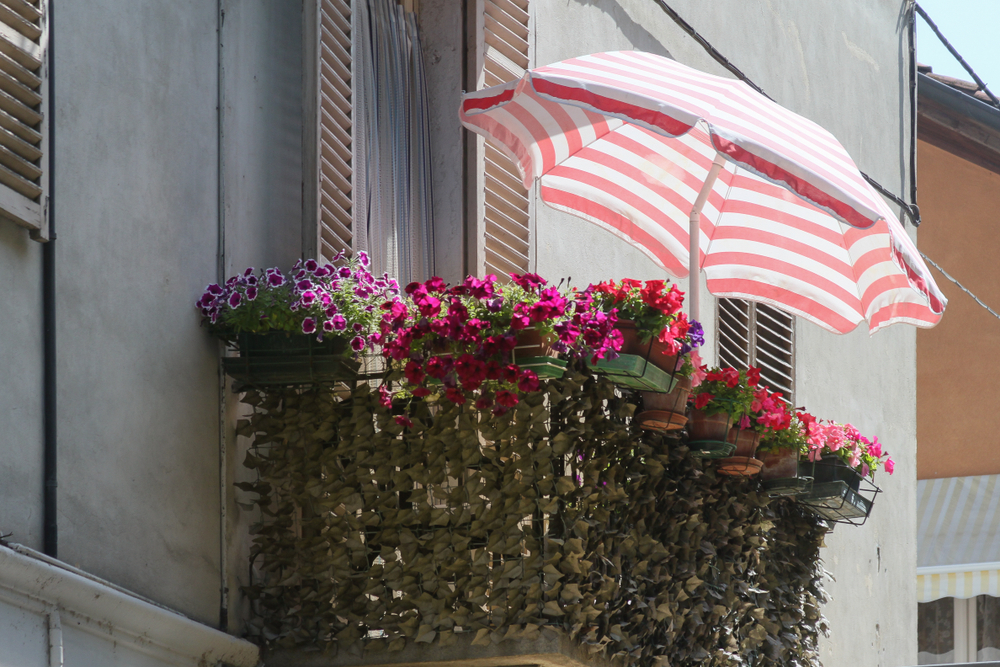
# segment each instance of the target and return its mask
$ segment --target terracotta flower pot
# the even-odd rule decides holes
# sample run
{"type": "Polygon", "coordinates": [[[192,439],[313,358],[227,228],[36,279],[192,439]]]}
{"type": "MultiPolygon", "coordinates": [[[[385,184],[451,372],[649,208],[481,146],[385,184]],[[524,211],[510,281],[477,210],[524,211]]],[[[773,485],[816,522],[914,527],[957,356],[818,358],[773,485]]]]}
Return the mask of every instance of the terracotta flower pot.
{"type": "Polygon", "coordinates": [[[668,393],[641,391],[644,411],[635,416],[639,426],[645,430],[666,431],[679,430],[687,423],[686,412],[687,403],[691,388],[691,378],[681,378],[673,390],[668,393]]]}
{"type": "Polygon", "coordinates": [[[644,409],[666,411],[684,414],[691,389],[691,378],[680,378],[672,392],[666,393],[645,391],[641,392],[644,409]]]}
{"type": "Polygon", "coordinates": [[[520,359],[536,357],[556,356],[556,353],[552,350],[552,346],[558,339],[552,334],[544,335],[534,327],[529,327],[517,332],[517,344],[514,350],[514,359],[520,359]]]}
{"type": "Polygon", "coordinates": [[[735,456],[717,459],[717,472],[724,475],[749,477],[758,474],[762,467],[762,462],[756,458],[743,456],[735,456]]]}
{"type": "Polygon", "coordinates": [[[690,426],[690,441],[705,441],[726,442],[733,418],[727,413],[720,413],[708,415],[701,410],[694,410],[691,415],[690,426]]]}
{"type": "Polygon", "coordinates": [[[798,452],[793,448],[784,448],[772,451],[760,452],[757,456],[763,463],[760,479],[765,482],[778,479],[792,479],[797,477],[798,465],[798,452]]]}
{"type": "Polygon", "coordinates": [[[734,426],[729,431],[727,437],[727,441],[735,445],[736,449],[732,456],[747,457],[754,457],[757,447],[759,446],[761,434],[753,430],[749,429],[744,430],[734,426]]]}
{"type": "Polygon", "coordinates": [[[760,472],[763,462],[753,457],[760,442],[760,434],[755,431],[748,429],[744,430],[734,426],[730,428],[727,437],[727,441],[735,446],[735,450],[730,457],[719,459],[718,464],[718,472],[729,475],[752,476],[760,472]]]}
{"type": "Polygon", "coordinates": [[[629,320],[618,320],[616,327],[622,334],[624,340],[620,353],[640,356],[646,358],[649,362],[668,373],[674,374],[677,364],[677,355],[670,352],[669,346],[660,342],[656,336],[644,342],[640,338],[636,324],[629,320]]]}

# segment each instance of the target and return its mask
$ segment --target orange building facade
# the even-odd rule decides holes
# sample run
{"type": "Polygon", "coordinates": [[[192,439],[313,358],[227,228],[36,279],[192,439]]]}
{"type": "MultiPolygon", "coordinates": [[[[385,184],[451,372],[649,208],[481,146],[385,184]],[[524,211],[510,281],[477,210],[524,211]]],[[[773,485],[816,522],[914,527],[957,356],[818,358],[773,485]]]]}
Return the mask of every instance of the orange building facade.
{"type": "MultiPolygon", "coordinates": [[[[949,300],[947,314],[936,328],[917,332],[917,374],[918,654],[920,664],[962,663],[1000,660],[1000,391],[1000,320],[944,276],[937,281],[949,300]]],[[[1000,110],[974,84],[936,75],[922,68],[918,85],[918,188],[922,221],[919,234],[921,251],[986,304],[1000,308],[1000,110]]]]}

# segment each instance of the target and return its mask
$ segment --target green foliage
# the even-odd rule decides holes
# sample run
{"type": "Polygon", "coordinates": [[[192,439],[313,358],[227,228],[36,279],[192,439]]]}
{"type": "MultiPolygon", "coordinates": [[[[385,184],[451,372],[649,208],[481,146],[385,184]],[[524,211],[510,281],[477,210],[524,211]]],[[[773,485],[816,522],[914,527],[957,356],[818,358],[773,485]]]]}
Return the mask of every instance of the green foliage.
{"type": "Polygon", "coordinates": [[[397,424],[393,408],[382,406],[377,393],[364,383],[343,399],[324,389],[244,394],[255,413],[238,431],[256,438],[245,464],[258,473],[258,481],[240,486],[253,495],[263,518],[255,528],[253,552],[256,580],[246,591],[254,607],[254,638],[266,646],[400,650],[407,642],[451,644],[459,633],[470,633],[476,644],[531,637],[548,630],[560,631],[595,652],[637,666],[817,665],[817,637],[825,628],[819,549],[825,529],[788,500],[769,499],[753,481],[716,475],[712,464],[693,458],[681,438],[651,435],[629,425],[636,405],[605,379],[570,372],[565,378],[549,381],[501,417],[466,405],[414,401],[407,409],[413,427],[397,424]]]}

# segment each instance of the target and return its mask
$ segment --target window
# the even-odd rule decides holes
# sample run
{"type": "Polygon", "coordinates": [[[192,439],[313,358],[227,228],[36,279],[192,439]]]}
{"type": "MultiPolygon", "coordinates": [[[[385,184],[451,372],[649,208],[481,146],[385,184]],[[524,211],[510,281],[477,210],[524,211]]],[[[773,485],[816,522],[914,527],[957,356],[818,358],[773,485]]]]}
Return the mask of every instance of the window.
{"type": "Polygon", "coordinates": [[[966,599],[947,597],[918,605],[918,664],[939,664],[995,661],[1000,660],[1000,599],[985,594],[966,599]]]}
{"type": "Polygon", "coordinates": [[[718,353],[719,365],[742,369],[752,366],[761,367],[761,382],[775,392],[781,392],[788,401],[794,405],[794,332],[795,318],[781,310],[765,304],[738,299],[720,298],[718,302],[718,353]]]}
{"type": "Polygon", "coordinates": [[[314,0],[306,6],[305,25],[306,82],[304,87],[306,116],[304,124],[305,172],[316,176],[305,180],[303,246],[305,254],[328,260],[340,252],[368,251],[375,273],[389,272],[403,283],[429,277],[433,270],[432,220],[428,107],[417,21],[410,2],[405,7],[394,0],[314,0]]]}
{"type": "Polygon", "coordinates": [[[6,0],[0,7],[0,215],[31,230],[32,238],[42,241],[48,240],[45,175],[47,168],[46,142],[47,138],[47,21],[45,0],[6,0]]]}
{"type": "MultiPolygon", "coordinates": [[[[505,154],[479,137],[480,159],[478,190],[480,194],[480,228],[474,238],[482,240],[482,245],[477,244],[477,268],[487,274],[492,273],[504,278],[507,274],[529,272],[533,258],[531,231],[531,193],[524,188],[516,166],[505,154]]],[[[531,36],[532,22],[529,0],[479,0],[477,90],[519,79],[531,65],[533,48],[531,36]]]]}

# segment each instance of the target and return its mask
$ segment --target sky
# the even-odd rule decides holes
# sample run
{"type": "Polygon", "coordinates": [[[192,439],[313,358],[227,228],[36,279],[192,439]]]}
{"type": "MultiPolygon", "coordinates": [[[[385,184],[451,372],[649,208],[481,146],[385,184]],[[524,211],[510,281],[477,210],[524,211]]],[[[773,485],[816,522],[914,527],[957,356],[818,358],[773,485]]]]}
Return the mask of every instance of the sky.
{"type": "MultiPolygon", "coordinates": [[[[938,27],[943,34],[996,96],[1000,97],[1000,8],[1000,0],[918,0],[918,3],[938,27]]],[[[972,78],[939,40],[919,14],[916,18],[917,32],[917,60],[922,64],[931,65],[936,73],[971,81],[972,78]]]]}

